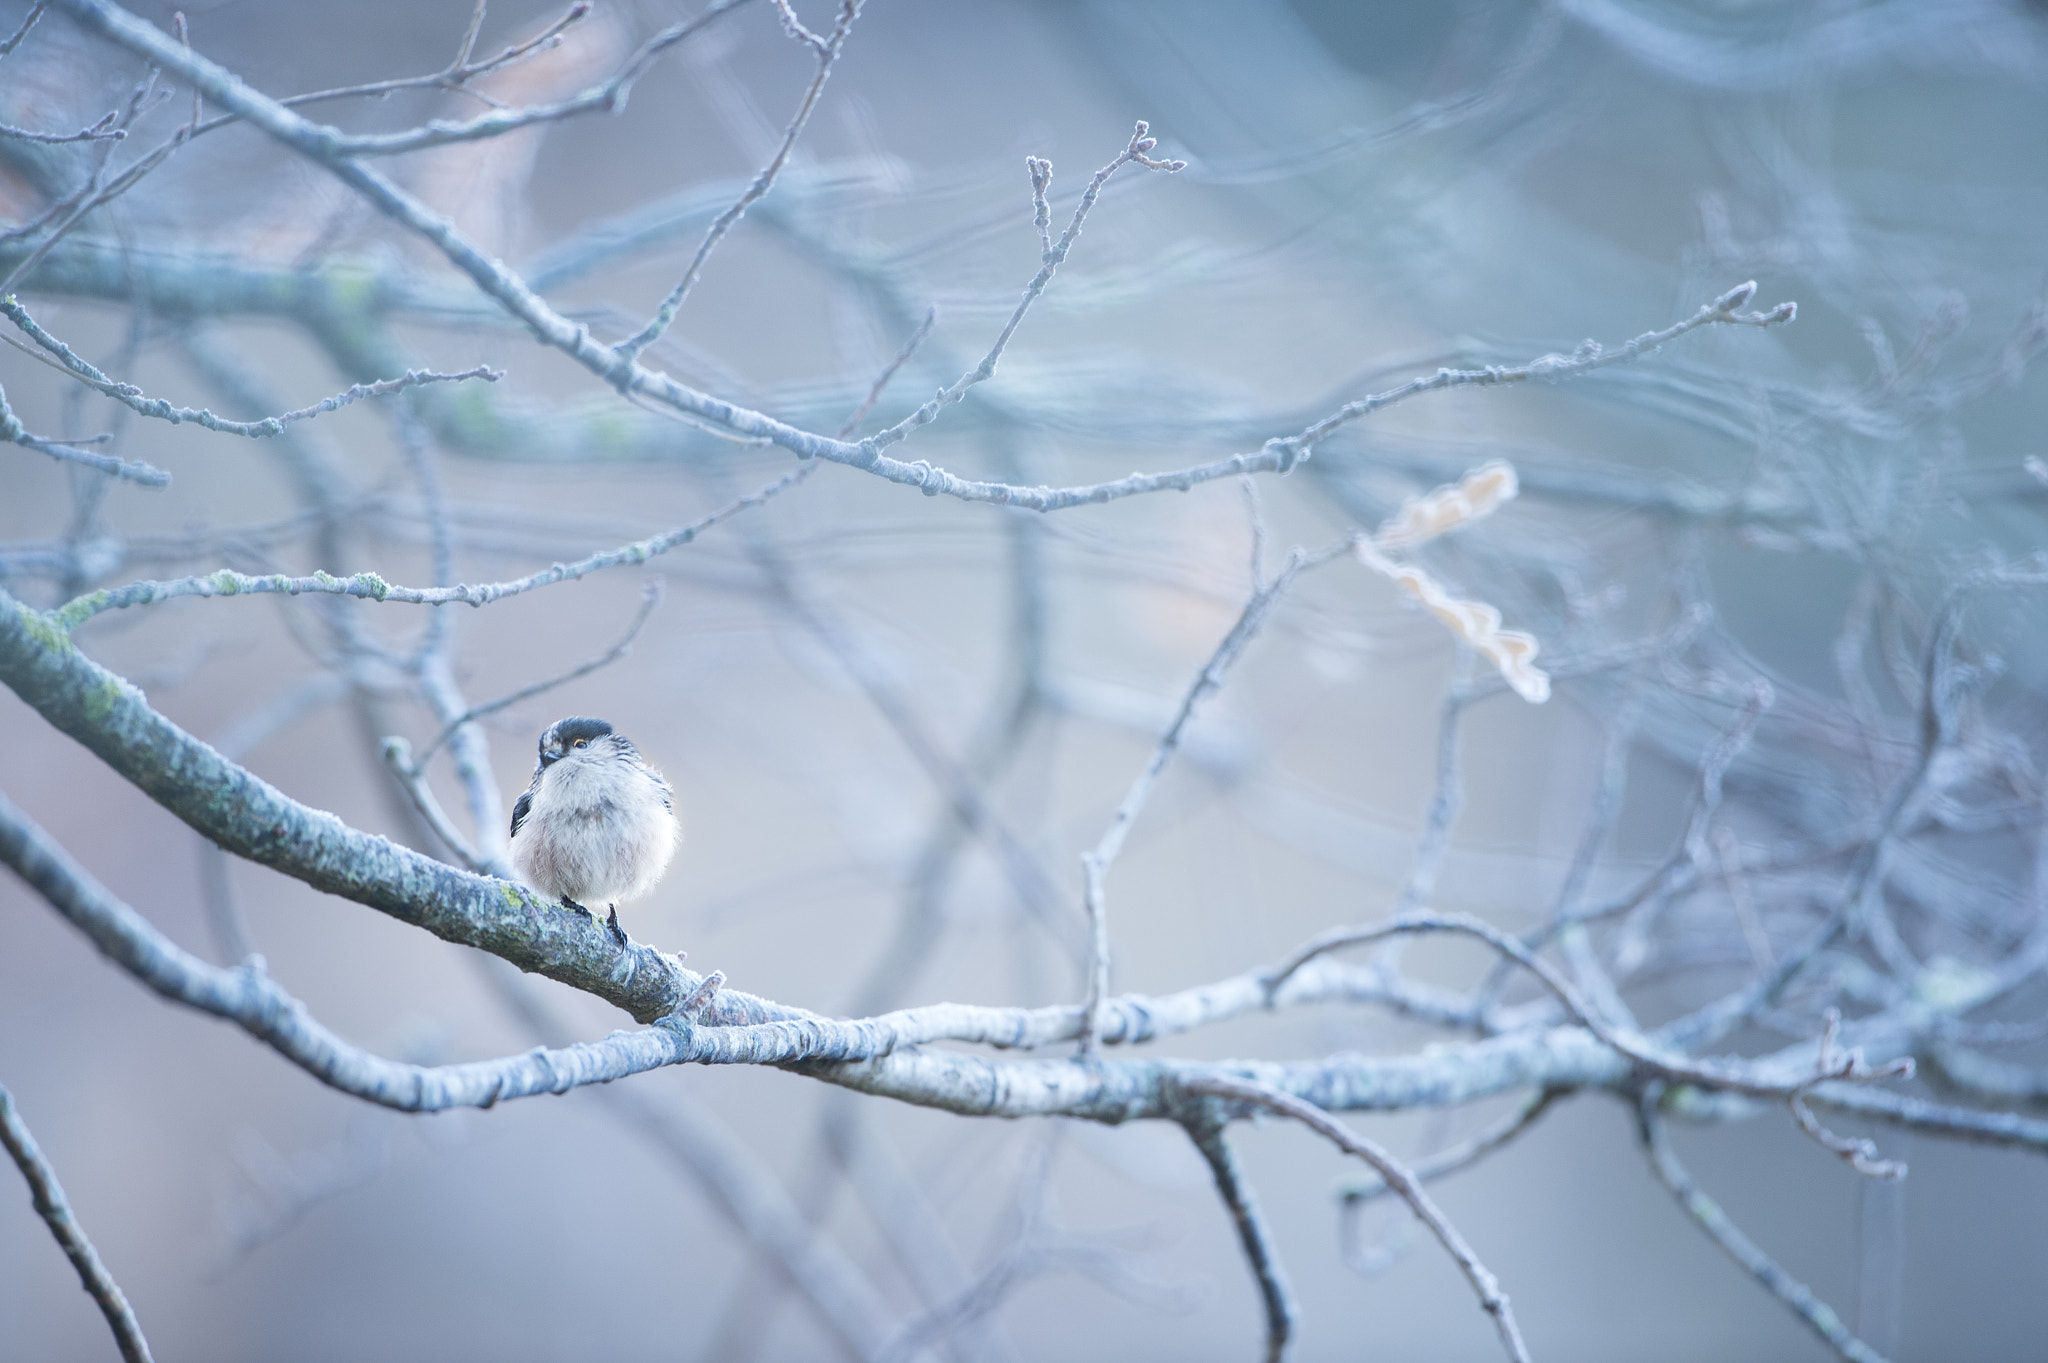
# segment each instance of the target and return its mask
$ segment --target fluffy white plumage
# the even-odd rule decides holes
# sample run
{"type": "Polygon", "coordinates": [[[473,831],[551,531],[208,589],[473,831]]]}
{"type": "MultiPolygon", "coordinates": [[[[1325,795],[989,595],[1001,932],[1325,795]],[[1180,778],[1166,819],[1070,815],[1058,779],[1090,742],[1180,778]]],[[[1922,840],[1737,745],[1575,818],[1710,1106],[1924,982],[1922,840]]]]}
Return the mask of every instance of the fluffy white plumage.
{"type": "Polygon", "coordinates": [[[514,806],[511,830],[511,856],[516,871],[539,893],[591,911],[607,905],[614,934],[625,941],[616,916],[616,904],[642,898],[662,878],[681,838],[667,781],[641,758],[633,744],[604,721],[573,715],[553,725],[541,736],[539,758],[531,785],[514,806]]]}

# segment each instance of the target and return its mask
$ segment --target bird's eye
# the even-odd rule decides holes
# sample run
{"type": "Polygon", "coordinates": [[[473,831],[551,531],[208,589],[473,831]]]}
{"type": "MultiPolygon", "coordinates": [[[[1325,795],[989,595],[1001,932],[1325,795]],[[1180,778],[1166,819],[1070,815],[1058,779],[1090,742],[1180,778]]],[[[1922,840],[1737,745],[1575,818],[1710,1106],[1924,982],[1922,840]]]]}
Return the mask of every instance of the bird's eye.
{"type": "Polygon", "coordinates": [[[584,738],[580,738],[574,741],[573,746],[577,748],[584,748],[588,746],[589,740],[584,738]]]}

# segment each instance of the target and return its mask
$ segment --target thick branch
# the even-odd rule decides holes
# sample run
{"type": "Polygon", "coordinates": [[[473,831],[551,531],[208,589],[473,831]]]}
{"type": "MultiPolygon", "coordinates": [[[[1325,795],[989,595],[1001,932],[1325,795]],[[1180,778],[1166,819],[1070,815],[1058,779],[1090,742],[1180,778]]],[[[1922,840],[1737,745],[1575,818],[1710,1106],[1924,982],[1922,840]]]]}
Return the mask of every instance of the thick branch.
{"type": "Polygon", "coordinates": [[[130,782],[224,849],[464,945],[474,946],[610,1001],[645,1022],[666,1015],[696,982],[671,957],[639,944],[621,949],[600,925],[541,901],[521,887],[468,874],[378,837],[350,828],[332,814],[305,806],[234,763],[151,708],[138,689],[84,656],[50,620],[0,589],[0,680],[54,725],[87,746],[130,782]]]}

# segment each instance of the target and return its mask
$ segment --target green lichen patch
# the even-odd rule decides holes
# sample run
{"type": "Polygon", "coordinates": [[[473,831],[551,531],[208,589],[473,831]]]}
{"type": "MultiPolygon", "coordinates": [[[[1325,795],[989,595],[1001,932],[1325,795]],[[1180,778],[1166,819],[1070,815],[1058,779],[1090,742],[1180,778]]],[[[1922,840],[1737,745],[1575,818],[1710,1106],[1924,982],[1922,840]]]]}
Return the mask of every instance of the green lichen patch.
{"type": "Polygon", "coordinates": [[[111,599],[111,593],[105,590],[98,590],[75,598],[58,609],[36,618],[63,632],[67,645],[69,632],[107,607],[111,599]]]}
{"type": "Polygon", "coordinates": [[[18,602],[9,600],[9,604],[15,610],[24,630],[38,645],[51,652],[60,652],[72,648],[67,628],[54,614],[47,615],[18,602]]]}

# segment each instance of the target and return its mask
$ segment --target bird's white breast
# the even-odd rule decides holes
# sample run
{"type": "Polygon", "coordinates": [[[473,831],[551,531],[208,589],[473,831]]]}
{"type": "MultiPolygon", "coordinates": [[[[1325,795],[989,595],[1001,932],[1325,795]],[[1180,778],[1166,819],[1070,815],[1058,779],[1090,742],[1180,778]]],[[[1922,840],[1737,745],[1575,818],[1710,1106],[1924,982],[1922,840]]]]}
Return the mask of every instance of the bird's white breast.
{"type": "Polygon", "coordinates": [[[566,758],[544,772],[526,818],[511,845],[515,868],[541,893],[596,908],[643,897],[659,881],[673,857],[680,833],[659,779],[635,760],[566,758]]]}

